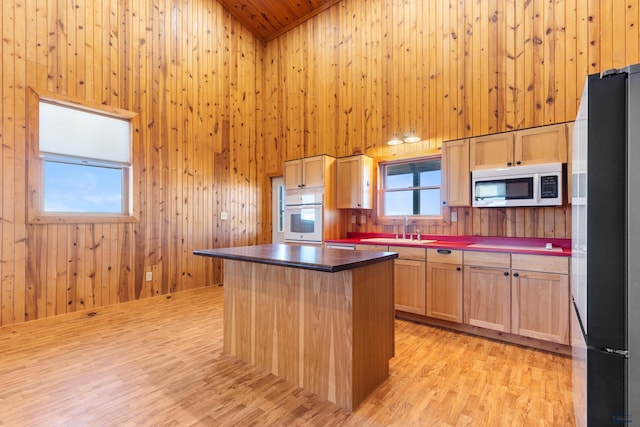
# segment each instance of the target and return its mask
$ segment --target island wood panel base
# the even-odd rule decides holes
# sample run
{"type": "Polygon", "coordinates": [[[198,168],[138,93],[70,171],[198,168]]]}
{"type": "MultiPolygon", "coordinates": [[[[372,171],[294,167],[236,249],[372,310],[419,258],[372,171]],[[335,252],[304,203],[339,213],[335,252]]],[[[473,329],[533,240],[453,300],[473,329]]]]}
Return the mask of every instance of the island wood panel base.
{"type": "Polygon", "coordinates": [[[264,369],[351,411],[389,376],[389,361],[394,352],[393,260],[386,261],[349,270],[332,273],[226,259],[224,263],[224,351],[264,369]]]}

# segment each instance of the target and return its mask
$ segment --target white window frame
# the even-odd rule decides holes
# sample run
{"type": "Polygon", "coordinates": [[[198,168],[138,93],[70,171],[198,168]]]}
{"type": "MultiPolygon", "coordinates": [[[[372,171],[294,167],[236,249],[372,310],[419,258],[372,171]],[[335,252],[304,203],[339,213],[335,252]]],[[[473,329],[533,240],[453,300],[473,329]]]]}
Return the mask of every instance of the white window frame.
{"type": "MultiPolygon", "coordinates": [[[[138,186],[137,170],[134,166],[134,148],[137,144],[137,125],[138,115],[132,112],[90,102],[29,87],[27,91],[27,112],[26,116],[27,134],[27,223],[32,224],[63,223],[114,223],[135,222],[139,220],[134,214],[139,192],[134,188],[138,186]],[[122,120],[128,121],[128,153],[122,151],[118,159],[77,157],[64,153],[53,153],[40,151],[40,108],[42,104],[62,107],[61,111],[95,114],[98,119],[108,124],[104,119],[115,118],[118,124],[122,124],[122,120]],[[88,212],[50,212],[45,210],[44,177],[44,169],[46,161],[92,166],[108,166],[122,171],[122,211],[118,213],[88,212]]],[[[74,121],[70,120],[68,126],[72,125],[74,121]]]]}
{"type": "MultiPolygon", "coordinates": [[[[387,190],[384,185],[386,181],[386,170],[388,166],[407,163],[420,163],[418,162],[441,160],[441,166],[440,170],[442,175],[442,161],[441,156],[433,156],[414,158],[406,158],[401,160],[383,161],[379,162],[379,167],[378,171],[379,175],[379,191],[377,217],[382,219],[387,218],[398,218],[401,216],[395,215],[386,215],[384,203],[385,195],[387,191],[418,191],[426,189],[440,189],[440,198],[442,202],[443,189],[442,178],[439,186],[412,187],[404,190],[387,190]]],[[[441,201],[439,204],[439,213],[434,215],[414,215],[416,214],[406,215],[409,217],[428,220],[441,220],[443,213],[443,207],[441,201]]]]}

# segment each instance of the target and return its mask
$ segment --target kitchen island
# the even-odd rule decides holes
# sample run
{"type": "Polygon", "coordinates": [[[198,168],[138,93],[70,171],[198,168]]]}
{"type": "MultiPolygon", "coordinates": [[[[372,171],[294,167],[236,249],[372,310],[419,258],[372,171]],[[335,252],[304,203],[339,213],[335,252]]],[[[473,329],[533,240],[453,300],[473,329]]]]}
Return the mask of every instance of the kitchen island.
{"type": "Polygon", "coordinates": [[[291,245],[258,245],[253,246],[193,251],[196,255],[224,258],[224,331],[223,350],[252,364],[267,370],[348,410],[352,410],[389,376],[389,360],[394,354],[394,315],[393,260],[398,255],[393,252],[366,252],[291,245]]]}

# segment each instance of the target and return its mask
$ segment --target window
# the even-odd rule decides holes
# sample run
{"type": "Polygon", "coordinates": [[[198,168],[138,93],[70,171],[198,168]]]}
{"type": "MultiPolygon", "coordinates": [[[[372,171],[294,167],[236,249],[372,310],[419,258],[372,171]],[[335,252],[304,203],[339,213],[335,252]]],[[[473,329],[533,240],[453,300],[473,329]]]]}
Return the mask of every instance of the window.
{"type": "Polygon", "coordinates": [[[29,223],[74,222],[124,222],[135,221],[133,214],[134,201],[132,156],[135,113],[101,106],[90,105],[84,101],[74,100],[54,94],[45,95],[30,88],[28,92],[28,103],[27,130],[29,137],[29,149],[28,178],[29,196],[27,208],[29,223]]]}
{"type": "Polygon", "coordinates": [[[437,217],[441,216],[441,158],[424,158],[404,161],[381,163],[380,168],[382,180],[381,194],[382,216],[428,216],[437,217]]]}

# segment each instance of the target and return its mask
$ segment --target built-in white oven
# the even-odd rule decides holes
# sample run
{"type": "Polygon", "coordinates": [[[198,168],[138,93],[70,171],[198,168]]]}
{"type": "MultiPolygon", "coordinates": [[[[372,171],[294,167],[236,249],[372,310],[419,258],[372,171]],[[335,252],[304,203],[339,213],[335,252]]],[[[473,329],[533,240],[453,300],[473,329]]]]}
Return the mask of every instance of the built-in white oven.
{"type": "Polygon", "coordinates": [[[323,239],[323,192],[306,191],[295,191],[285,197],[284,220],[284,238],[285,242],[317,243],[322,243],[323,239]]]}

